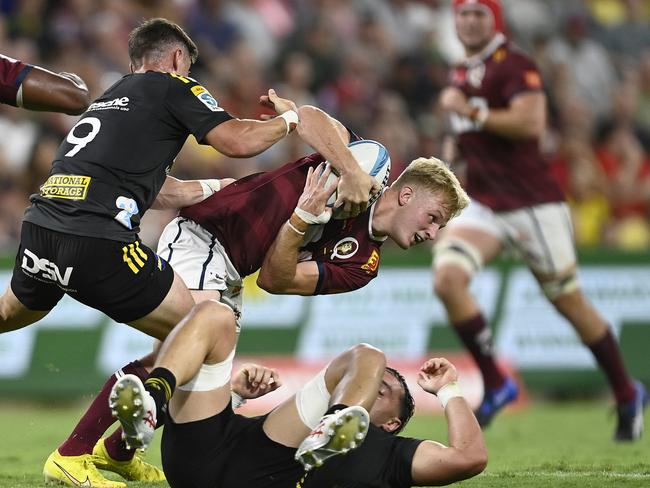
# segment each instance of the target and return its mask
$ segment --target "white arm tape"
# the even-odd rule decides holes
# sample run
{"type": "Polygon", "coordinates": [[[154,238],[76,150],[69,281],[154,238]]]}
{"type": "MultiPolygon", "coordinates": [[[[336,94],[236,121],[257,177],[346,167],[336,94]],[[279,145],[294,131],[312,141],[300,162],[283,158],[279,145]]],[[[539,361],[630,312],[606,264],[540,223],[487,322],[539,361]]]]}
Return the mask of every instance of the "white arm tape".
{"type": "Polygon", "coordinates": [[[204,199],[209,197],[221,189],[221,184],[219,179],[205,179],[203,180],[198,180],[201,185],[203,192],[204,199]]]}
{"type": "Polygon", "coordinates": [[[451,398],[458,397],[463,397],[463,395],[459,384],[455,381],[443,385],[443,387],[439,389],[436,395],[440,402],[443,408],[446,408],[448,402],[451,398]]]}
{"type": "Polygon", "coordinates": [[[289,134],[295,127],[299,122],[299,118],[297,113],[293,110],[289,110],[279,115],[280,118],[284,119],[286,126],[286,132],[285,136],[289,134]],[[294,125],[292,128],[292,123],[294,125]]]}
{"type": "Polygon", "coordinates": [[[300,208],[296,207],[294,211],[298,217],[306,223],[310,225],[315,224],[323,224],[327,223],[330,219],[331,215],[331,211],[328,209],[324,210],[321,214],[317,216],[310,213],[300,208]]]}

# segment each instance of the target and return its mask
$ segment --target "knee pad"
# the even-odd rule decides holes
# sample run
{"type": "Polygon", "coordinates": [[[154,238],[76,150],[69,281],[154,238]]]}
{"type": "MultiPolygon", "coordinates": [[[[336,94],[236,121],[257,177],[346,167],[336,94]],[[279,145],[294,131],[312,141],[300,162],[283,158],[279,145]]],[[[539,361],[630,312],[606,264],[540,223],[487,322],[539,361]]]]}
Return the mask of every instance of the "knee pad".
{"type": "Polygon", "coordinates": [[[232,351],[224,361],[211,365],[203,364],[198,372],[192,380],[178,387],[178,389],[185,391],[209,391],[224,386],[230,382],[235,350],[234,347],[232,351]]]}
{"type": "Polygon", "coordinates": [[[483,265],[483,259],[481,254],[477,247],[465,240],[457,238],[445,239],[434,245],[434,250],[433,267],[434,271],[446,264],[455,265],[463,269],[470,277],[482,269],[483,265]]]}
{"type": "Polygon", "coordinates": [[[311,429],[314,429],[319,423],[321,419],[329,407],[329,401],[331,396],[326,386],[325,377],[326,367],[313,378],[305,384],[303,388],[298,391],[295,396],[295,401],[298,412],[301,419],[304,424],[311,429]]]}
{"type": "Polygon", "coordinates": [[[560,297],[565,294],[569,293],[578,289],[580,285],[578,278],[575,272],[571,274],[571,275],[553,279],[541,283],[541,289],[548,299],[552,301],[560,297]]]}

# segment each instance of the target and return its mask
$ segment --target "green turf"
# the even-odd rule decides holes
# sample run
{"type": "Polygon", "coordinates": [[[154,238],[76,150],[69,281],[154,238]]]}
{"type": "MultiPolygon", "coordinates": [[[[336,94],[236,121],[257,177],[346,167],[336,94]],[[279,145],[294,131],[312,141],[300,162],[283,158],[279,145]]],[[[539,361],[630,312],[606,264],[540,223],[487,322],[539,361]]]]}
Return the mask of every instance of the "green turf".
{"type": "MultiPolygon", "coordinates": [[[[487,470],[479,477],[457,484],[465,488],[492,487],[506,488],[587,487],[650,487],[650,435],[635,444],[619,445],[610,441],[615,421],[612,411],[602,402],[572,402],[568,403],[540,403],[521,411],[507,413],[499,418],[486,434],[490,460],[487,470]]],[[[42,486],[41,469],[46,457],[69,431],[78,417],[83,406],[66,407],[0,404],[0,488],[21,488],[42,486]]],[[[445,441],[446,436],[443,417],[415,417],[408,428],[405,435],[427,437],[445,441]]],[[[165,487],[166,483],[129,483],[130,488],[165,487]]],[[[148,455],[149,460],[159,465],[159,451],[157,442],[148,455]]]]}

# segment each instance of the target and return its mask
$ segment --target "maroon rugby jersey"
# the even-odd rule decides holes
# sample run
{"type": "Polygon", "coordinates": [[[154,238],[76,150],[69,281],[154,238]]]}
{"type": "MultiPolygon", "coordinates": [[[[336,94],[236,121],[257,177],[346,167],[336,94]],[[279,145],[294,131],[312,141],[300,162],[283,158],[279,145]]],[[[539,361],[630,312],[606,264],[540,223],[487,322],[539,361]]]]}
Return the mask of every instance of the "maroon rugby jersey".
{"type": "Polygon", "coordinates": [[[8,104],[13,106],[17,106],[16,99],[17,93],[20,86],[25,77],[32,68],[32,66],[4,55],[0,54],[0,103],[8,104]]]}
{"type": "MultiPolygon", "coordinates": [[[[563,201],[564,197],[540,153],[537,139],[517,139],[504,137],[486,130],[477,130],[470,119],[451,114],[452,127],[458,136],[460,153],[467,162],[466,189],[471,197],[496,211],[506,211],[548,202],[563,201]]],[[[493,49],[488,49],[482,59],[470,58],[462,65],[455,68],[451,74],[451,83],[463,91],[472,105],[500,109],[506,108],[514,97],[525,91],[540,91],[542,87],[541,78],[534,62],[523,53],[504,40],[500,43],[497,38],[493,49]]]]}
{"type": "MultiPolygon", "coordinates": [[[[260,269],[266,254],[282,226],[290,217],[303,190],[308,168],[316,166],[324,160],[320,154],[313,154],[269,172],[254,174],[236,181],[202,202],[180,210],[180,216],[195,221],[215,236],[224,247],[231,261],[242,278],[260,269]]],[[[307,236],[313,236],[301,250],[301,260],[313,260],[317,262],[320,274],[315,294],[339,293],[358,289],[377,276],[382,241],[373,239],[370,234],[369,221],[372,210],[370,209],[353,219],[331,220],[327,225],[310,227],[307,236]]]]}

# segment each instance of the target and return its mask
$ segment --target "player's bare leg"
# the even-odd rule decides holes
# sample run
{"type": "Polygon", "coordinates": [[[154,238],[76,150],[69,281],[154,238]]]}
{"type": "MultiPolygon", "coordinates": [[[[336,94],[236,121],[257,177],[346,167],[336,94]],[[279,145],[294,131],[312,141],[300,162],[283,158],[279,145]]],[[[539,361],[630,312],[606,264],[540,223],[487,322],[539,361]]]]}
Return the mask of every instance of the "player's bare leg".
{"type": "Polygon", "coordinates": [[[47,315],[50,311],[38,311],[30,310],[21,303],[12,291],[11,286],[8,286],[4,293],[0,298],[0,333],[4,333],[22,328],[38,321],[47,315]]]}
{"type": "Polygon", "coordinates": [[[643,430],[643,412],[649,401],[648,393],[644,385],[630,377],[625,367],[618,344],[609,327],[600,314],[587,298],[582,290],[578,288],[555,298],[551,301],[556,308],[573,326],[584,344],[590,349],[601,369],[605,374],[612,389],[617,403],[618,423],[614,437],[617,441],[632,441],[639,438],[643,430]]]}
{"type": "Polygon", "coordinates": [[[477,418],[482,426],[488,425],[497,412],[515,399],[518,393],[516,384],[497,365],[492,343],[491,331],[487,322],[469,288],[473,274],[497,256],[503,248],[500,239],[490,233],[468,227],[454,226],[447,229],[436,246],[436,256],[434,262],[434,290],[445,306],[449,320],[460,339],[473,357],[483,376],[484,390],[484,398],[476,413],[477,418]]]}

